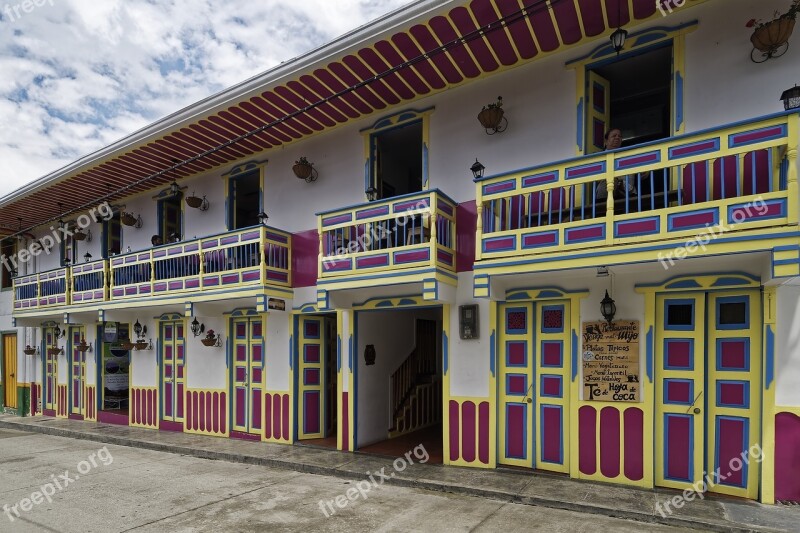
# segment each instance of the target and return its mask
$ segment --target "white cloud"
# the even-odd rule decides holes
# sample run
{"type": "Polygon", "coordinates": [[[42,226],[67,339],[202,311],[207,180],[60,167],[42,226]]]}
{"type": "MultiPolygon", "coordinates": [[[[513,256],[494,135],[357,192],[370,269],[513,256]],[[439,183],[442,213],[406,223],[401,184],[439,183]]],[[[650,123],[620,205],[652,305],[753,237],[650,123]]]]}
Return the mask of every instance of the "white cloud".
{"type": "Polygon", "coordinates": [[[4,173],[0,183],[0,196],[179,109],[321,45],[354,28],[403,5],[408,0],[262,0],[257,2],[236,0],[35,0],[42,5],[25,14],[21,0],[12,0],[0,5],[0,125],[0,163],[4,173]]]}

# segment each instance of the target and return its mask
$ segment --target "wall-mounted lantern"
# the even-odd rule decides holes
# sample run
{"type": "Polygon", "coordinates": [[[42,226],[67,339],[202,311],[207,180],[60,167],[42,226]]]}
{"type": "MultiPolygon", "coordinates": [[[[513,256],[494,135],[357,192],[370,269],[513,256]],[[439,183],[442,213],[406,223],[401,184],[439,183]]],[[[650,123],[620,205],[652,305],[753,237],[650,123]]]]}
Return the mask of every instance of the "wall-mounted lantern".
{"type": "Polygon", "coordinates": [[[616,307],[615,302],[609,295],[607,289],[605,292],[605,296],[601,302],[601,313],[604,318],[610,326],[616,313],[616,307]]]}
{"type": "Polygon", "coordinates": [[[483,177],[485,168],[476,158],[475,162],[470,168],[473,174],[474,179],[479,179],[483,177]]]}

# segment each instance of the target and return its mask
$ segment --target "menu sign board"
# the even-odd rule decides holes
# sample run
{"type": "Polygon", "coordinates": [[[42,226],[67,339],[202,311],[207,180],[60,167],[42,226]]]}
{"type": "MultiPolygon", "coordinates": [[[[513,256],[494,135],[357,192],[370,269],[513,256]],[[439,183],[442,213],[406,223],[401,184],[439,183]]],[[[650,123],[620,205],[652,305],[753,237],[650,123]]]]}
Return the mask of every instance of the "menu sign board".
{"type": "Polygon", "coordinates": [[[584,396],[585,400],[602,401],[623,401],[640,402],[639,365],[639,342],[640,330],[638,321],[617,320],[610,324],[604,321],[590,322],[583,322],[583,376],[584,396]]]}

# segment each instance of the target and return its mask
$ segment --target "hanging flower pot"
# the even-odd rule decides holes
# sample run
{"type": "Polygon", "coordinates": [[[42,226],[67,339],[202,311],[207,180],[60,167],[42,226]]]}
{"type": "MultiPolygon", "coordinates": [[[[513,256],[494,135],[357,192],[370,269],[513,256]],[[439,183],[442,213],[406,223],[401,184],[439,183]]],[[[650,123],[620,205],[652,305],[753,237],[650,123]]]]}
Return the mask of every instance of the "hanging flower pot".
{"type": "Polygon", "coordinates": [[[298,179],[301,179],[307,182],[316,181],[316,175],[312,164],[304,157],[300,157],[294,164],[292,168],[293,172],[298,179]]]}
{"type": "Polygon", "coordinates": [[[53,346],[55,347],[48,347],[47,351],[48,355],[52,356],[60,354],[60,353],[62,349],[57,346],[53,346]]]}
{"type": "Polygon", "coordinates": [[[207,200],[205,196],[201,198],[194,195],[194,193],[190,196],[186,197],[185,201],[190,207],[204,211],[208,210],[209,205],[207,200]]]}
{"type": "Polygon", "coordinates": [[[137,223],[137,218],[133,216],[133,214],[127,212],[123,212],[120,216],[120,220],[124,225],[129,226],[135,226],[137,223]]]}
{"type": "Polygon", "coordinates": [[[138,340],[134,345],[135,350],[146,350],[148,349],[150,345],[147,341],[142,340],[138,340]]]}
{"type": "Polygon", "coordinates": [[[795,19],[787,17],[780,17],[757,28],[751,36],[751,41],[754,47],[760,51],[766,53],[777,50],[787,43],[793,31],[796,22],[795,19]]]}
{"type": "Polygon", "coordinates": [[[477,117],[482,126],[486,129],[487,134],[492,134],[504,131],[506,129],[508,120],[504,118],[504,112],[502,108],[502,97],[498,97],[497,102],[484,106],[477,117]]]}
{"type": "Polygon", "coordinates": [[[79,241],[83,241],[87,238],[87,234],[82,231],[81,229],[77,229],[73,234],[72,236],[74,240],[79,241]]]}
{"type": "Polygon", "coordinates": [[[31,345],[27,345],[25,349],[23,350],[24,354],[29,355],[35,355],[36,351],[36,349],[35,348],[30,346],[31,345]]]}
{"type": "Polygon", "coordinates": [[[220,345],[221,335],[216,335],[213,329],[209,329],[206,333],[206,337],[202,338],[201,341],[204,346],[211,347],[218,346],[220,345]]]}
{"type": "Polygon", "coordinates": [[[128,351],[132,350],[135,346],[135,344],[129,341],[125,340],[126,341],[120,341],[117,346],[121,349],[127,351],[128,351]]]}

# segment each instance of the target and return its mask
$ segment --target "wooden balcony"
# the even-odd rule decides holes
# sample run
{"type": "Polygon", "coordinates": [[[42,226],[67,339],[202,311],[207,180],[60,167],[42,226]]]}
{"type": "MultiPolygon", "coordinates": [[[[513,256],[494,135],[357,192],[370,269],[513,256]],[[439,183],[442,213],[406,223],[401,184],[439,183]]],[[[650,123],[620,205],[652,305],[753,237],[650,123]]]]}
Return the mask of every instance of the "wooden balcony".
{"type": "Polygon", "coordinates": [[[272,285],[282,287],[291,287],[291,234],[270,227],[253,227],[246,229],[162,246],[148,250],[118,256],[110,259],[110,300],[112,301],[166,294],[191,293],[226,287],[233,288],[272,285]]]}
{"type": "Polygon", "coordinates": [[[14,312],[35,309],[49,308],[67,305],[69,301],[69,286],[68,282],[69,268],[60,268],[54,270],[17,277],[13,279],[14,303],[14,312]]]}
{"type": "Polygon", "coordinates": [[[680,242],[712,229],[719,233],[757,231],[798,224],[798,200],[796,154],[800,118],[796,112],[771,116],[610,152],[606,152],[476,180],[478,213],[476,259],[493,264],[492,259],[527,256],[533,259],[553,254],[567,260],[591,249],[595,254],[622,246],[671,241],[680,242]]]}
{"type": "Polygon", "coordinates": [[[335,210],[318,213],[319,251],[319,280],[344,280],[357,277],[382,275],[403,275],[414,269],[455,272],[456,246],[456,203],[439,190],[429,190],[384,200],[366,203],[335,210]]]}
{"type": "Polygon", "coordinates": [[[217,289],[258,288],[277,287],[291,289],[291,234],[269,227],[258,226],[232,232],[181,242],[92,262],[14,278],[14,312],[99,303],[142,299],[157,295],[184,294],[188,297],[217,289]]]}

